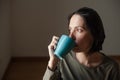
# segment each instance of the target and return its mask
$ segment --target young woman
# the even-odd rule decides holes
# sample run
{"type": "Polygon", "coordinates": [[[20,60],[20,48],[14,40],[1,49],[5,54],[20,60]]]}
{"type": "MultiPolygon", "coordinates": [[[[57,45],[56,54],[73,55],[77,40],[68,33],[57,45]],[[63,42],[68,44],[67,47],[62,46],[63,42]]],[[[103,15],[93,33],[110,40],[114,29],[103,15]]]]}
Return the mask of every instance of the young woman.
{"type": "Polygon", "coordinates": [[[100,17],[96,11],[90,8],[84,7],[76,11],[69,15],[71,16],[68,17],[69,35],[70,37],[74,39],[76,44],[77,44],[73,50],[68,54],[63,58],[65,59],[60,60],[55,56],[54,55],[54,51],[56,47],[59,37],[55,36],[53,36],[52,40],[48,47],[49,55],[50,57],[46,71],[44,75],[43,80],[119,80],[119,67],[117,63],[113,60],[103,54],[103,53],[99,51],[102,50],[102,45],[104,41],[105,37],[105,35],[103,25],[101,20],[100,17]]]}

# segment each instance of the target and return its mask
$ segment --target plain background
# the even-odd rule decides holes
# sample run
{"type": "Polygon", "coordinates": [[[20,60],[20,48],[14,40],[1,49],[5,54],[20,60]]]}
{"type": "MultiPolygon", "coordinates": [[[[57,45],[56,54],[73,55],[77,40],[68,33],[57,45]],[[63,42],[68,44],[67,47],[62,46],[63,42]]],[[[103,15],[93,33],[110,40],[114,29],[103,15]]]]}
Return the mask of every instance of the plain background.
{"type": "Polygon", "coordinates": [[[11,13],[10,17],[11,25],[11,43],[12,41],[11,48],[12,48],[11,53],[12,56],[48,56],[47,46],[50,42],[52,38],[53,35],[59,36],[62,34],[67,34],[67,28],[68,30],[67,21],[67,16],[72,12],[80,8],[85,6],[93,8],[98,12],[101,17],[102,18],[106,34],[106,38],[105,42],[103,46],[103,51],[108,55],[119,55],[120,51],[120,39],[119,35],[120,25],[120,12],[119,5],[120,1],[118,0],[74,0],[61,0],[59,1],[55,0],[49,1],[51,0],[12,0],[11,3],[11,13]]]}

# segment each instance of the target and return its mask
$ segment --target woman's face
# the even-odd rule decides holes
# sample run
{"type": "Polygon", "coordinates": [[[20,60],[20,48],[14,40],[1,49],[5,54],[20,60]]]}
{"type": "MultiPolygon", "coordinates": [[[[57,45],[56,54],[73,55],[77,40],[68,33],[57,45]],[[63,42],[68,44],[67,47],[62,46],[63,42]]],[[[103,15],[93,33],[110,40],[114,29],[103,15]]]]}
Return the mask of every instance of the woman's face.
{"type": "Polygon", "coordinates": [[[88,52],[89,51],[91,47],[93,42],[93,38],[89,30],[86,26],[84,19],[79,15],[78,14],[74,14],[71,18],[70,20],[69,27],[69,36],[73,38],[75,41],[77,45],[76,46],[73,50],[76,52],[86,52],[87,51],[88,52]]]}

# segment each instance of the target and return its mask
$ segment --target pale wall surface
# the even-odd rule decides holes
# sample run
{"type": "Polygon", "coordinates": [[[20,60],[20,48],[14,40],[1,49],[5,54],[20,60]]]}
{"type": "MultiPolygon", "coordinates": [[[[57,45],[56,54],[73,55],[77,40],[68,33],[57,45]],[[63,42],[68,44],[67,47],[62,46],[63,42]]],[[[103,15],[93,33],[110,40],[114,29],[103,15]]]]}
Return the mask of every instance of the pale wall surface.
{"type": "Polygon", "coordinates": [[[11,56],[10,53],[10,0],[0,0],[0,80],[1,80],[1,79],[3,75],[4,74],[9,62],[11,56]]]}
{"type": "Polygon", "coordinates": [[[12,0],[12,9],[11,7],[12,13],[11,17],[12,23],[11,27],[12,31],[12,56],[48,56],[47,46],[50,42],[53,35],[57,35],[59,36],[63,33],[67,33],[67,18],[68,14],[81,7],[86,6],[91,7],[97,10],[101,17],[103,21],[104,26],[105,26],[106,35],[106,39],[104,45],[104,49],[103,51],[108,55],[119,55],[120,51],[119,46],[120,48],[120,40],[119,33],[120,27],[119,29],[120,23],[120,11],[119,7],[120,1],[118,0],[75,0],[59,0],[61,1],[51,0],[12,0]]]}

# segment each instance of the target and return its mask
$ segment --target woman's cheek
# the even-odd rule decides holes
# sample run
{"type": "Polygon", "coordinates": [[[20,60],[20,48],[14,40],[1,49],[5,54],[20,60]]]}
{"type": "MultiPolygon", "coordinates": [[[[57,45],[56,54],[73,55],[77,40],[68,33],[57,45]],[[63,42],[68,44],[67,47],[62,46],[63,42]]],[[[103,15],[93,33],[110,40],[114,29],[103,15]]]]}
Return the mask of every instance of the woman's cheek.
{"type": "Polygon", "coordinates": [[[83,42],[82,39],[76,39],[76,41],[75,41],[77,45],[79,45],[83,42]]]}
{"type": "Polygon", "coordinates": [[[87,34],[81,34],[80,33],[76,34],[75,38],[76,36],[75,41],[78,46],[79,45],[83,43],[84,43],[86,35],[87,34]]]}

